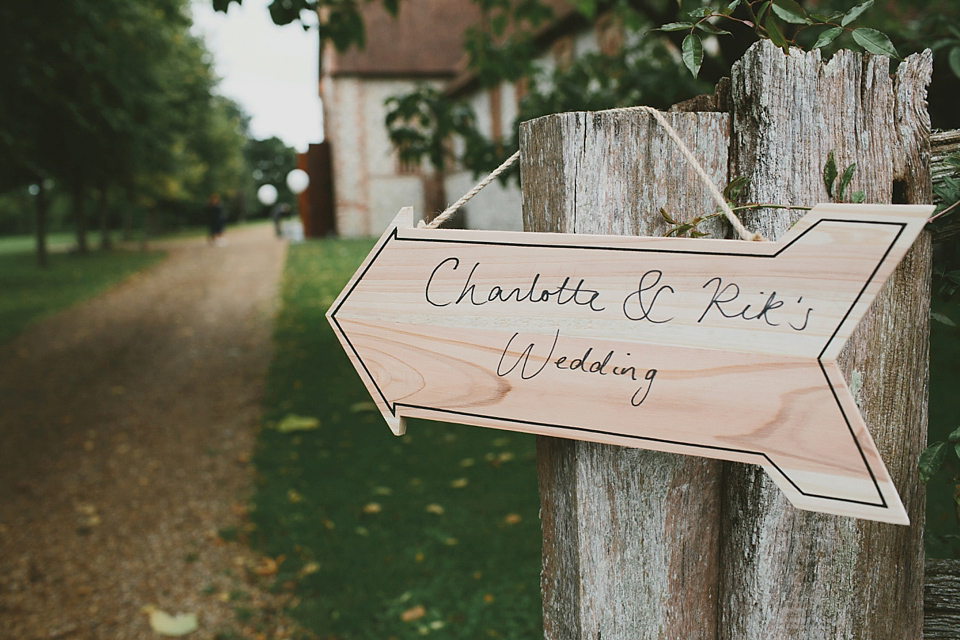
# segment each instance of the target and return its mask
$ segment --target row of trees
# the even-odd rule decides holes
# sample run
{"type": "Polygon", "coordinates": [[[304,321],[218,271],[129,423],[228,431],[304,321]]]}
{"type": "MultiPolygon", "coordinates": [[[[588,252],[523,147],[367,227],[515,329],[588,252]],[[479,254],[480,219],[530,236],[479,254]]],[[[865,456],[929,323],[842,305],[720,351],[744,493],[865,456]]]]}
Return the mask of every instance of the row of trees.
{"type": "MultiPolygon", "coordinates": [[[[69,201],[80,254],[88,251],[88,214],[95,212],[102,230],[106,228],[112,202],[123,201],[126,212],[142,208],[154,222],[157,210],[198,211],[214,192],[229,200],[252,192],[246,155],[248,118],[236,103],[216,94],[212,60],[202,41],[190,33],[189,0],[39,0],[0,3],[0,102],[0,193],[22,203],[26,191],[34,196],[39,261],[46,262],[45,233],[48,208],[54,194],[69,201]]],[[[108,246],[110,236],[104,232],[102,242],[108,246]]]]}

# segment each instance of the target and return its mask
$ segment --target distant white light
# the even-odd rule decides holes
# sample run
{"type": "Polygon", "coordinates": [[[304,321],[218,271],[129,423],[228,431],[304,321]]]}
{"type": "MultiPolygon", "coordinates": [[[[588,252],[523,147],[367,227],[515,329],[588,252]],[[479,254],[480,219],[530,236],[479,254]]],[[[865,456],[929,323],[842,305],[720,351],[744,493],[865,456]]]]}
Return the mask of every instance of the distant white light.
{"type": "Polygon", "coordinates": [[[278,193],[277,188],[270,184],[264,184],[257,190],[257,197],[261,204],[268,206],[272,205],[277,201],[278,193]]]}
{"type": "Polygon", "coordinates": [[[300,169],[294,169],[287,174],[286,179],[286,183],[291,192],[295,194],[299,194],[306,190],[310,182],[309,175],[304,171],[300,169]]]}
{"type": "MultiPolygon", "coordinates": [[[[39,194],[40,192],[40,186],[37,184],[32,184],[28,186],[28,191],[31,195],[35,196],[39,194]]],[[[289,181],[289,177],[288,175],[288,179],[289,181]]]]}

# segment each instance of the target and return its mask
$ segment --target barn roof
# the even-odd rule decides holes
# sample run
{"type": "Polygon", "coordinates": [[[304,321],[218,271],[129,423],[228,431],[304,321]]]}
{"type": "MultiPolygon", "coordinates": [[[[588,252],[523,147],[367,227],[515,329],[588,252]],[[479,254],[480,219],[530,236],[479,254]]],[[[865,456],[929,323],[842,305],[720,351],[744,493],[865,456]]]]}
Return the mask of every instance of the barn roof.
{"type": "Polygon", "coordinates": [[[396,17],[388,14],[380,2],[366,3],[360,7],[366,30],[366,48],[352,49],[344,53],[328,53],[325,60],[328,72],[334,76],[419,76],[452,77],[457,72],[457,64],[463,55],[463,33],[467,27],[479,21],[479,11],[472,0],[404,0],[396,17]]]}

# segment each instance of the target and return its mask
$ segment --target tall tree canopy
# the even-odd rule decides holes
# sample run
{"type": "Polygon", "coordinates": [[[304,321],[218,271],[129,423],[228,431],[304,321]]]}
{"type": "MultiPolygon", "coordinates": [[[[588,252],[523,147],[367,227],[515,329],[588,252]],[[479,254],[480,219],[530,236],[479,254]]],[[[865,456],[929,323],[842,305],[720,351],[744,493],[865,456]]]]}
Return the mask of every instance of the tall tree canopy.
{"type": "Polygon", "coordinates": [[[101,195],[118,188],[143,201],[205,199],[212,191],[235,192],[244,173],[245,118],[236,105],[214,94],[216,82],[204,44],[189,32],[191,24],[187,0],[38,0],[0,3],[0,60],[0,73],[0,192],[50,178],[74,196],[82,227],[83,200],[95,188],[101,195]]]}

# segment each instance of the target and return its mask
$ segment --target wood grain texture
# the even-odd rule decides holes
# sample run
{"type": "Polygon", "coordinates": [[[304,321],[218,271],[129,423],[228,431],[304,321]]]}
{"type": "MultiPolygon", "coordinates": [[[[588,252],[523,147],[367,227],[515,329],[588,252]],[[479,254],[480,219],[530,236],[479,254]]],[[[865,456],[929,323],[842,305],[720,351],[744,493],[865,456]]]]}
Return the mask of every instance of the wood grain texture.
{"type": "MultiPolygon", "coordinates": [[[[542,579],[545,636],[549,640],[653,640],[663,638],[706,640],[716,638],[719,541],[719,464],[710,460],[543,437],[538,438],[538,463],[543,523],[544,561],[542,579]]],[[[643,235],[662,235],[667,230],[658,208],[666,207],[681,220],[714,210],[712,202],[675,147],[648,114],[633,112],[559,114],[521,125],[521,164],[524,230],[643,235]]],[[[725,114],[669,114],[670,121],[718,184],[726,184],[729,117],[725,114]]]]}
{"type": "Polygon", "coordinates": [[[925,613],[923,631],[924,640],[960,640],[960,560],[928,559],[926,562],[924,600],[925,613]]]}
{"type": "MultiPolygon", "coordinates": [[[[720,638],[727,640],[750,638],[920,638],[922,625],[924,492],[916,474],[916,461],[926,441],[926,413],[930,259],[929,237],[924,233],[904,259],[849,342],[839,361],[844,375],[858,397],[861,412],[883,456],[912,521],[912,527],[900,527],[795,511],[773,487],[772,483],[754,469],[730,463],[725,469],[720,638]]],[[[825,64],[818,52],[785,54],[765,41],[754,46],[734,67],[732,79],[733,127],[732,174],[750,177],[746,200],[789,204],[811,204],[828,198],[821,174],[828,153],[834,149],[840,169],[858,163],[851,190],[864,190],[868,202],[930,202],[928,122],[924,94],[933,67],[930,52],[910,57],[891,78],[887,59],[841,51],[825,64]]],[[[744,222],[770,238],[779,238],[800,215],[762,209],[744,222]]]]}
{"type": "Polygon", "coordinates": [[[422,417],[676,453],[761,464],[796,507],[908,525],[902,505],[836,363],[836,357],[887,278],[926,225],[932,205],[819,204],[777,242],[601,235],[414,229],[409,207],[398,215],[327,314],[342,343],[388,423],[404,417],[422,417]]]}

